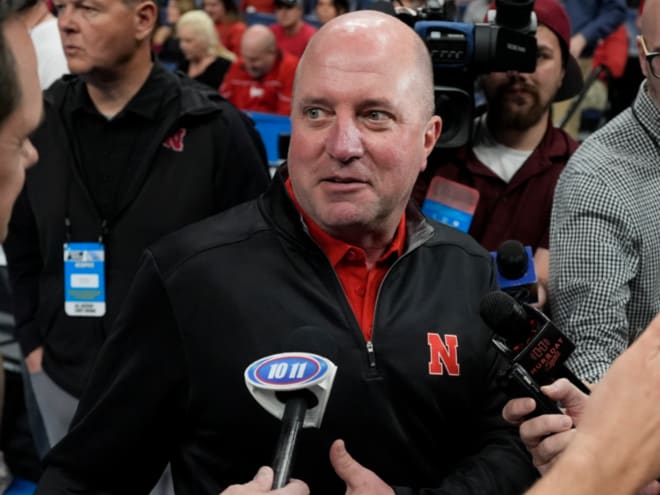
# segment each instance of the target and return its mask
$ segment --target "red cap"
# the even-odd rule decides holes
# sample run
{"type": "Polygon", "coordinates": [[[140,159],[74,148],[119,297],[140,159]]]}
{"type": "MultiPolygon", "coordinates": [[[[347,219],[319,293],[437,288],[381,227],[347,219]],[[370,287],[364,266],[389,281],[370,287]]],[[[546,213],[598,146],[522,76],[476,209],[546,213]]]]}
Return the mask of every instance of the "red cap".
{"type": "MultiPolygon", "coordinates": [[[[565,64],[565,73],[562,85],[557,92],[553,101],[562,101],[577,95],[581,90],[583,86],[583,81],[582,72],[578,63],[569,51],[571,34],[570,21],[567,12],[558,0],[534,0],[534,11],[536,14],[538,24],[544,25],[548,28],[557,36],[562,49],[562,53],[566,57],[565,64]]],[[[491,3],[490,8],[494,9],[496,5],[491,3]]]]}

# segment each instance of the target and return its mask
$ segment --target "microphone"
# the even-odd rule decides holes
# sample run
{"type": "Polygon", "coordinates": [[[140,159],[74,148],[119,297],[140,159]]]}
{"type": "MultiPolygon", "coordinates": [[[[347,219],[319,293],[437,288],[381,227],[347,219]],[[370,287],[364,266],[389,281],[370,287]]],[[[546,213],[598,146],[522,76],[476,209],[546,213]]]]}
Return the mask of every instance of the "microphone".
{"type": "Polygon", "coordinates": [[[287,340],[286,352],[265,357],[254,362],[245,369],[244,376],[248,390],[258,403],[270,413],[281,420],[282,424],[273,462],[274,478],[272,489],[282,488],[289,481],[291,469],[295,459],[296,446],[301,428],[310,427],[320,427],[337,369],[336,365],[328,358],[322,356],[321,353],[332,358],[337,355],[337,345],[331,337],[316,327],[306,326],[294,330],[287,340]]]}
{"type": "Polygon", "coordinates": [[[533,397],[537,403],[537,408],[532,415],[561,413],[557,405],[540,391],[540,386],[549,384],[559,378],[566,378],[585,394],[590,395],[590,389],[569,370],[564,364],[576,346],[550,321],[546,315],[528,304],[518,302],[510,295],[502,291],[495,291],[485,295],[480,302],[480,314],[482,319],[495,333],[491,343],[509,360],[509,367],[498,377],[506,392],[513,397],[533,397]]]}
{"type": "Polygon", "coordinates": [[[538,302],[538,284],[534,266],[532,251],[530,246],[525,246],[520,242],[516,240],[507,240],[502,243],[495,252],[490,252],[495,260],[498,281],[500,289],[506,292],[512,296],[518,301],[526,303],[534,303],[538,302]]]}

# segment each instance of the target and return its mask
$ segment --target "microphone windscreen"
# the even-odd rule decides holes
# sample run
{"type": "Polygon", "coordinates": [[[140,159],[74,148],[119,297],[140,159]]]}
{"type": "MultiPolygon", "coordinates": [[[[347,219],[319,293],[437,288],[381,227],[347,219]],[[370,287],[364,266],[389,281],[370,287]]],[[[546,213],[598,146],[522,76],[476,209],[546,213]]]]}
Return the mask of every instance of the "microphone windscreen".
{"type": "Polygon", "coordinates": [[[523,305],[510,295],[502,291],[494,291],[487,294],[481,299],[480,306],[480,315],[484,322],[497,334],[509,341],[513,341],[517,343],[526,338],[530,331],[530,325],[526,310],[523,305]]]}
{"type": "Polygon", "coordinates": [[[523,244],[516,240],[507,240],[502,243],[497,250],[496,261],[500,275],[508,279],[513,280],[518,279],[524,276],[528,267],[528,257],[527,252],[523,244]]]}

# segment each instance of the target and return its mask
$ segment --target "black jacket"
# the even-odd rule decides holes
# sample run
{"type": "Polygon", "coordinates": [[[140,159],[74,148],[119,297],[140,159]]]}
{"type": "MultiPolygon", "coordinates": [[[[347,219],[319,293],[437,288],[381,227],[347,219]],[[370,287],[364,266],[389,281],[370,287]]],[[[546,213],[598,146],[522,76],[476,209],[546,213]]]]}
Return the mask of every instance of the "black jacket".
{"type": "MultiPolygon", "coordinates": [[[[106,252],[106,315],[101,318],[68,317],[64,312],[63,247],[65,240],[65,216],[68,210],[71,221],[71,242],[96,242],[101,230],[101,219],[84,183],[62,115],[66,97],[84,82],[72,75],[55,83],[45,94],[45,120],[32,138],[40,157],[39,162],[27,172],[25,187],[15,206],[5,247],[13,289],[17,336],[25,356],[40,345],[44,346],[43,368],[53,380],[74,396],[79,396],[101,345],[105,340],[135,273],[143,250],[165,234],[254,197],[265,190],[269,181],[263,146],[250,121],[215,92],[206,90],[182,75],[166,74],[167,88],[159,111],[160,131],[129,167],[133,174],[116,216],[109,219],[104,241],[106,252]],[[166,141],[173,135],[182,139],[166,141]]],[[[165,71],[156,65],[153,70],[165,71]]]]}
{"type": "Polygon", "coordinates": [[[520,495],[536,476],[515,429],[500,419],[505,399],[492,380],[498,361],[478,312],[480,297],[495,287],[491,256],[467,236],[445,226],[428,223],[414,206],[409,209],[407,251],[390,267],[378,294],[373,333],[373,353],[369,353],[362,333],[331,264],[304,229],[279,177],[265,196],[166,237],[147,252],[116,327],[101,355],[68,436],[51,451],[37,494],[146,494],[170,460],[177,495],[215,495],[229,484],[249,481],[260,465],[271,463],[281,423],[258,405],[246,389],[242,372],[255,359],[283,351],[290,334],[301,326],[314,325],[332,337],[337,344],[337,373],[321,428],[302,430],[293,476],[307,481],[313,494],[343,494],[345,489],[330,467],[327,450],[334,439],[343,438],[354,458],[403,493],[520,495]],[[437,369],[438,358],[428,341],[452,335],[458,339],[458,370],[437,369]]]}

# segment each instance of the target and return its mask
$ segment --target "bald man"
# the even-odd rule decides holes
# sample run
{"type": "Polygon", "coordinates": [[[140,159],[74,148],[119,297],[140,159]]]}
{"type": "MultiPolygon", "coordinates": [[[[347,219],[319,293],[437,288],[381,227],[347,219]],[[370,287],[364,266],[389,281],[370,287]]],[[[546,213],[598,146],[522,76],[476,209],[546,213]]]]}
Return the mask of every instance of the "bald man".
{"type": "MultiPolygon", "coordinates": [[[[316,352],[331,355],[338,369],[320,428],[302,430],[292,476],[305,482],[312,494],[360,493],[511,494],[523,492],[536,475],[514,428],[503,421],[500,412],[505,400],[494,382],[500,361],[477,311],[481,297],[496,287],[491,255],[467,235],[425,219],[409,200],[413,185],[441,131],[441,118],[434,115],[432,66],[427,49],[415,32],[396,18],[374,11],[361,11],[341,16],[326,24],[310,42],[298,66],[291,113],[292,133],[287,163],[278,170],[270,188],[262,197],[166,238],[147,251],[124,309],[93,373],[70,432],[52,452],[37,493],[142,494],[169,460],[177,495],[211,495],[252,478],[259,467],[272,461],[281,425],[252,398],[245,388],[244,369],[259,358],[287,351],[303,339],[319,343],[316,352]]],[[[269,469],[250,488],[268,490],[269,469]]],[[[307,492],[304,484],[292,481],[289,494],[307,492]]]]}
{"type": "Polygon", "coordinates": [[[243,110],[284,115],[289,115],[291,107],[291,97],[295,72],[298,61],[297,57],[281,50],[277,46],[274,34],[266,25],[254,25],[246,30],[241,40],[240,51],[240,58],[234,62],[225,76],[219,90],[221,94],[239,108],[243,110]]]}

